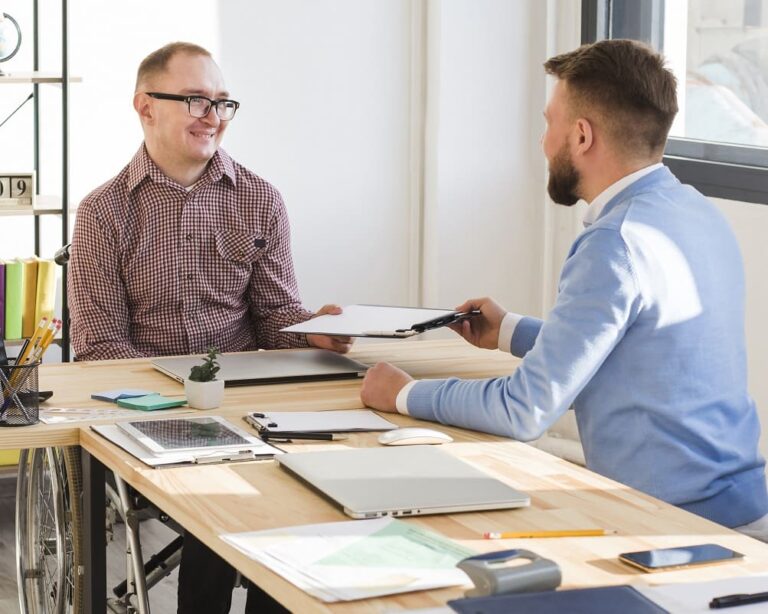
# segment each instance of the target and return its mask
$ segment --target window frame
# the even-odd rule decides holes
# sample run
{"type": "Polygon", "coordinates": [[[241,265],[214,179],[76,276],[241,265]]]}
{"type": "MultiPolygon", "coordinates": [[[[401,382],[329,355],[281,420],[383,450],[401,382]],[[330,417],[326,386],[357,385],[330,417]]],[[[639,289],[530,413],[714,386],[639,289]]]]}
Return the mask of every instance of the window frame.
{"type": "MultiPolygon", "coordinates": [[[[734,145],[716,142],[670,137],[666,146],[663,161],[682,182],[693,186],[707,196],[759,204],[768,205],[768,148],[734,145]]],[[[618,30],[620,36],[644,41],[662,51],[664,0],[582,0],[581,44],[609,38],[618,30]]]]}

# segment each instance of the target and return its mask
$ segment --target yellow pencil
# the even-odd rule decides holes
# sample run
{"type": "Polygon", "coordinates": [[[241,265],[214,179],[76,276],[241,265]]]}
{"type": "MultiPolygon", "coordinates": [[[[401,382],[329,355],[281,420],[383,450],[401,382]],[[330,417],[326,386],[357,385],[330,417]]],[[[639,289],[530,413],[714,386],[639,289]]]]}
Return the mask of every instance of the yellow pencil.
{"type": "Polygon", "coordinates": [[[43,353],[45,352],[52,341],[57,331],[60,330],[62,324],[61,321],[54,318],[48,327],[40,343],[40,350],[39,354],[38,359],[41,358],[43,353]]]}
{"type": "Polygon", "coordinates": [[[482,535],[484,539],[503,539],[526,538],[574,537],[595,536],[600,536],[616,534],[616,531],[599,528],[594,528],[590,529],[551,530],[509,532],[486,532],[482,535]]]}
{"type": "Polygon", "coordinates": [[[33,334],[29,339],[16,361],[16,365],[23,365],[26,361],[28,357],[36,348],[39,344],[46,330],[48,318],[43,316],[41,320],[33,334]]]}

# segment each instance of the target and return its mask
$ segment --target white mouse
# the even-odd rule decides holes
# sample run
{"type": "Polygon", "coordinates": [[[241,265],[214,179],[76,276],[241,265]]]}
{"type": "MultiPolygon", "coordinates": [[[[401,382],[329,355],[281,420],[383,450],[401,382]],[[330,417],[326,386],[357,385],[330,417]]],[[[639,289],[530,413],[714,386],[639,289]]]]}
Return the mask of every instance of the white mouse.
{"type": "Polygon", "coordinates": [[[379,443],[386,445],[412,445],[439,444],[452,442],[453,438],[447,434],[433,429],[417,427],[405,427],[388,431],[381,434],[378,438],[379,443]]]}

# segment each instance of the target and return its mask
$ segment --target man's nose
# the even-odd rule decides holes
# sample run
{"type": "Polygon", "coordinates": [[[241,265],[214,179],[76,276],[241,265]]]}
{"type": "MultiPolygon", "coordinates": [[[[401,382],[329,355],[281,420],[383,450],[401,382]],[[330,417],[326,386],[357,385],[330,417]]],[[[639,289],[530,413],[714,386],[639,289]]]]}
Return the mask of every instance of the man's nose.
{"type": "Polygon", "coordinates": [[[217,113],[215,105],[211,105],[207,114],[200,119],[211,125],[217,126],[221,121],[217,113]]]}

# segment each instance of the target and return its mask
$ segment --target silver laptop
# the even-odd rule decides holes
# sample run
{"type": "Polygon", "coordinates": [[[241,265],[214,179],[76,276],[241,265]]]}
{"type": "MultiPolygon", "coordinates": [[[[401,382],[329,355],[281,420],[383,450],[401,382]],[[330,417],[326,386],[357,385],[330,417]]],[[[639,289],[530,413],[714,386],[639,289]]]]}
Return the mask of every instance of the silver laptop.
{"type": "Polygon", "coordinates": [[[432,446],[411,446],[407,447],[349,449],[338,451],[286,454],[275,457],[278,463],[341,506],[346,514],[353,518],[373,518],[383,516],[404,516],[515,508],[529,506],[529,497],[457,458],[432,446]]]}
{"type": "MultiPolygon", "coordinates": [[[[352,378],[363,376],[368,367],[361,363],[331,351],[319,349],[301,349],[297,350],[262,351],[222,354],[218,361],[221,367],[217,375],[217,379],[223,379],[227,387],[245,385],[280,383],[295,381],[352,378]]],[[[183,383],[189,375],[192,366],[201,364],[201,356],[153,358],[152,366],[159,371],[183,383]]]]}

